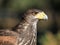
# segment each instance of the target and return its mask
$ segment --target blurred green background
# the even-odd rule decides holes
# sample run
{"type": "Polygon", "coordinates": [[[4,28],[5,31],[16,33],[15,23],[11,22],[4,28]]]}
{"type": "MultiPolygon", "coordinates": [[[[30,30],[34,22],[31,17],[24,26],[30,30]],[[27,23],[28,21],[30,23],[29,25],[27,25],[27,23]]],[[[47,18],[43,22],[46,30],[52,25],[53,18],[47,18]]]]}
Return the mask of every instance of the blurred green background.
{"type": "Polygon", "coordinates": [[[60,0],[0,0],[0,29],[3,28],[11,28],[18,24],[19,22],[19,18],[20,20],[19,15],[21,15],[27,10],[31,8],[34,8],[42,10],[48,15],[49,19],[46,21],[40,21],[39,20],[38,25],[37,29],[38,27],[37,33],[38,31],[37,36],[37,45],[60,45],[60,0]]]}

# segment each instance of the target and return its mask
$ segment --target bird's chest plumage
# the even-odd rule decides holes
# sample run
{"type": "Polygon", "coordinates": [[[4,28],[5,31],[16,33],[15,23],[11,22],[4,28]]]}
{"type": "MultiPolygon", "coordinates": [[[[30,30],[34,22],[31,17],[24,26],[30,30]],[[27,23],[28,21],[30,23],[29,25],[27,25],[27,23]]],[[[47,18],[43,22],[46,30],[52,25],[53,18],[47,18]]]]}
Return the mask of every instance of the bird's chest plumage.
{"type": "Polygon", "coordinates": [[[36,24],[38,23],[34,23],[30,24],[26,23],[27,24],[19,25],[20,26],[20,29],[18,29],[19,34],[20,32],[19,44],[20,45],[33,45],[33,43],[35,43],[34,45],[36,45],[36,34],[37,34],[36,31],[36,24]],[[21,27],[22,25],[23,27],[22,29],[21,27]]]}
{"type": "MultiPolygon", "coordinates": [[[[9,35],[9,34],[12,35],[12,34],[17,37],[17,40],[16,40],[18,45],[37,45],[35,44],[36,43],[36,23],[34,23],[32,25],[31,24],[23,24],[23,25],[20,25],[18,26],[20,28],[16,29],[17,31],[15,32],[7,30],[7,31],[2,31],[5,32],[6,35],[9,35]],[[6,34],[7,32],[8,34],[6,34]],[[23,26],[23,29],[22,26],[23,26]],[[18,41],[17,40],[18,40],[18,41]],[[33,44],[34,43],[34,44],[33,44]]],[[[4,35],[4,34],[3,34],[4,35]]]]}

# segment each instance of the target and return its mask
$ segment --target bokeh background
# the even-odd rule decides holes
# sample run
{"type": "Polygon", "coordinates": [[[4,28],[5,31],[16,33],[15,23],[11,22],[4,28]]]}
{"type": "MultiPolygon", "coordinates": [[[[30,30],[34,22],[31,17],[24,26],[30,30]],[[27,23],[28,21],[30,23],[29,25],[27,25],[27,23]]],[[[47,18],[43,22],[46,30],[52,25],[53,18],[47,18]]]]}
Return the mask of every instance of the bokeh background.
{"type": "Polygon", "coordinates": [[[20,20],[19,15],[25,14],[24,13],[25,11],[31,8],[34,8],[42,10],[48,15],[49,19],[46,21],[42,21],[42,20],[38,22],[38,26],[37,29],[38,27],[37,34],[37,45],[60,45],[60,0],[0,0],[0,29],[5,28],[11,28],[15,26],[19,23],[20,20]]]}

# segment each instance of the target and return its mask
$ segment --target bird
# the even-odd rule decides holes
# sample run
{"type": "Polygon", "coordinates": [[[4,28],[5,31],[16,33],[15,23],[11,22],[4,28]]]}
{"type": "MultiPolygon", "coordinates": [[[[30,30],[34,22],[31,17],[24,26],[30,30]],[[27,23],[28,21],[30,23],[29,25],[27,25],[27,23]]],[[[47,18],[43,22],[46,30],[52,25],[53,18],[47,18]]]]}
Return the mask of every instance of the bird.
{"type": "MultiPolygon", "coordinates": [[[[16,38],[16,40],[17,44],[15,45],[37,45],[37,24],[39,20],[48,20],[48,16],[45,14],[46,13],[41,10],[37,9],[30,9],[26,11],[26,14],[25,12],[23,16],[22,14],[22,18],[18,25],[17,24],[14,28],[10,29],[0,29],[0,33],[1,31],[0,35],[3,36],[15,36],[16,38]]],[[[12,38],[12,40],[13,40],[13,39],[12,38]]],[[[14,41],[14,43],[15,43],[15,42],[14,41]]]]}

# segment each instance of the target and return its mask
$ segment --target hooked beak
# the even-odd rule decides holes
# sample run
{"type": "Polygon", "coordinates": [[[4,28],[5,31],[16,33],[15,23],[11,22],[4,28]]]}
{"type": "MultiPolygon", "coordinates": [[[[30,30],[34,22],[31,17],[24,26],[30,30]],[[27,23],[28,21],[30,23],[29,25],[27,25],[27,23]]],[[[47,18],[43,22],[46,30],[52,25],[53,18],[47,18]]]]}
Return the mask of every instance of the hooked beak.
{"type": "Polygon", "coordinates": [[[48,20],[48,16],[43,12],[39,12],[39,13],[35,15],[35,18],[40,19],[48,20]]]}

